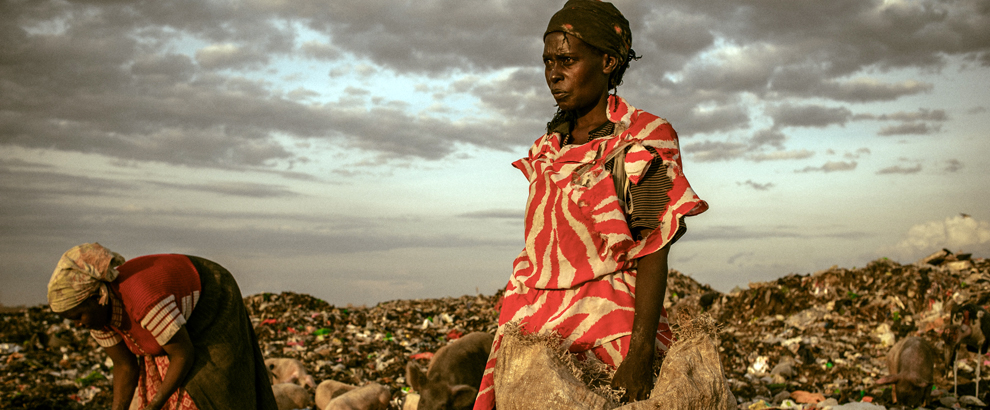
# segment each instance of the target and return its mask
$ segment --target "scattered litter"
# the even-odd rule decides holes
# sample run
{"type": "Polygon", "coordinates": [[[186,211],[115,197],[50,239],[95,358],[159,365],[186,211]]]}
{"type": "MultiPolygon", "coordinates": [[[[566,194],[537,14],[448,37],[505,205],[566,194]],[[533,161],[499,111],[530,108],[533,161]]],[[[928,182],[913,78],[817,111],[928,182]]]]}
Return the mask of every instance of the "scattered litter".
{"type": "MultiPolygon", "coordinates": [[[[704,311],[716,319],[719,327],[717,346],[727,385],[742,409],[895,409],[890,387],[875,384],[888,373],[884,358],[892,343],[911,335],[927,338],[943,358],[947,352],[942,330],[953,324],[949,315],[965,303],[990,308],[990,261],[944,250],[913,264],[902,265],[883,258],[859,268],[831,268],[811,274],[794,274],[723,294],[676,271],[669,272],[667,307],[675,327],[679,316],[704,311]]],[[[253,295],[244,298],[265,357],[297,358],[318,383],[329,380],[360,387],[374,382],[387,389],[393,399],[389,408],[399,410],[406,395],[405,365],[411,358],[427,361],[439,347],[472,331],[495,332],[500,294],[382,302],[374,307],[338,306],[304,294],[285,292],[253,295]]],[[[112,362],[84,330],[77,329],[44,306],[0,310],[0,409],[43,408],[76,409],[109,408],[112,400],[112,362]]],[[[976,366],[985,359],[963,349],[959,350],[958,397],[953,396],[952,363],[937,363],[931,408],[944,407],[971,409],[986,407],[990,366],[982,368],[981,398],[975,397],[976,366]]]]}

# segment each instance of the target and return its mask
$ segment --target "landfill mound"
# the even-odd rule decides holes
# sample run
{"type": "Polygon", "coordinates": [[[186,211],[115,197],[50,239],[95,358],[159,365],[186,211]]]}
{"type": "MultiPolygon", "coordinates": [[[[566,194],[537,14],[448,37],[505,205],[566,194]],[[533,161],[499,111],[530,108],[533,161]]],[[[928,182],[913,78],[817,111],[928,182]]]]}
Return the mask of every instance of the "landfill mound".
{"type": "MultiPolygon", "coordinates": [[[[702,310],[716,318],[719,326],[719,353],[731,390],[741,409],[794,408],[895,408],[889,387],[875,384],[887,371],[884,356],[895,341],[912,334],[928,339],[938,352],[933,408],[982,408],[982,403],[974,396],[977,355],[961,348],[958,358],[958,394],[953,394],[952,363],[946,329],[952,325],[952,313],[965,306],[985,308],[990,300],[990,261],[942,250],[913,264],[904,265],[882,258],[860,268],[833,268],[811,274],[786,276],[774,281],[750,284],[748,288],[723,294],[672,269],[668,279],[667,307],[674,325],[702,310]]],[[[285,292],[252,295],[244,298],[265,356],[296,358],[303,362],[316,381],[333,380],[354,385],[376,382],[390,389],[393,397],[392,408],[399,409],[408,387],[404,378],[406,361],[419,359],[425,367],[433,353],[450,340],[473,331],[495,332],[501,294],[383,302],[373,307],[337,306],[309,295],[285,292]]],[[[45,306],[0,309],[0,409],[71,409],[108,408],[111,403],[111,363],[85,330],[75,329],[45,306]]],[[[985,401],[988,384],[983,381],[978,392],[985,401]]]]}

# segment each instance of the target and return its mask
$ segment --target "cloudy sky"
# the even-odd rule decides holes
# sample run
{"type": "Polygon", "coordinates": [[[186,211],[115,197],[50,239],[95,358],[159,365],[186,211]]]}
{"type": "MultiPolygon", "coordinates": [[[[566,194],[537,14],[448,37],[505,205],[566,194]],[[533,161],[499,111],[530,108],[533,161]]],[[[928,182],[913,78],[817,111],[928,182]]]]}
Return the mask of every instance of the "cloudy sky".
{"type": "MultiPolygon", "coordinates": [[[[522,213],[528,185],[511,165],[541,133],[555,109],[541,73],[542,34],[549,18],[564,1],[501,0],[99,1],[8,0],[0,2],[0,257],[0,305],[43,303],[47,281],[61,253],[79,243],[97,241],[127,257],[166,252],[196,254],[219,262],[235,273],[244,293],[292,291],[309,293],[335,304],[369,304],[394,299],[490,294],[507,282],[512,260],[522,247],[522,213]]],[[[990,40],[990,3],[984,0],[821,0],[649,1],[619,0],[614,2],[630,20],[638,55],[618,92],[634,105],[668,119],[680,135],[686,174],[697,192],[712,205],[710,211],[689,220],[689,233],[671,249],[671,267],[724,291],[792,273],[810,273],[833,266],[854,267],[883,256],[906,264],[943,247],[990,257],[990,40]]]]}

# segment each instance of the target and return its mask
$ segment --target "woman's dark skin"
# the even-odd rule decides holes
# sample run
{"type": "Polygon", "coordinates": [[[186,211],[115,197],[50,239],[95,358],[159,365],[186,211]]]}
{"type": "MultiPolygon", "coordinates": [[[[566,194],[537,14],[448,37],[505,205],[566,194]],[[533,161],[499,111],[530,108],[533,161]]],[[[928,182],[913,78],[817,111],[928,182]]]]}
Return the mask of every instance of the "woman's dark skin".
{"type": "MultiPolygon", "coordinates": [[[[185,326],[181,326],[179,330],[163,347],[169,359],[169,366],[158,392],[143,410],[157,410],[163,408],[168,399],[179,387],[192,366],[195,355],[194,347],[185,326]]],[[[123,341],[105,349],[113,363],[113,388],[114,394],[112,410],[125,410],[129,408],[138,383],[139,369],[136,356],[131,352],[123,341]]],[[[73,321],[76,326],[94,330],[101,330],[109,325],[112,312],[110,304],[100,305],[96,296],[86,300],[79,305],[64,312],[58,313],[61,317],[73,321]]]]}
{"type": "MultiPolygon", "coordinates": [[[[590,132],[608,121],[607,113],[609,76],[618,66],[619,62],[617,58],[601,52],[574,36],[557,31],[546,35],[543,55],[546,81],[557,104],[561,110],[574,112],[575,116],[572,132],[574,144],[583,144],[588,141],[590,132]]],[[[645,400],[653,388],[652,384],[656,334],[667,284],[668,267],[667,260],[670,245],[639,259],[637,263],[635,310],[632,332],[627,355],[617,369],[611,384],[616,388],[625,388],[628,400],[645,400]]],[[[641,236],[646,237],[651,231],[644,231],[641,236]]]]}

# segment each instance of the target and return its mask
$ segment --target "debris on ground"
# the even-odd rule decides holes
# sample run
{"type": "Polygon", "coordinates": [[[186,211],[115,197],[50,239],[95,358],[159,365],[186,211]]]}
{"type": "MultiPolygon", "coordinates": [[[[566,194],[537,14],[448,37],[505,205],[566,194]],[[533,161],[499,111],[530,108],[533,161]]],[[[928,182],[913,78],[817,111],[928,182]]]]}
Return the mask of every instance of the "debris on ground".
{"type": "MultiPolygon", "coordinates": [[[[977,367],[990,365],[990,359],[961,347],[955,356],[949,330],[972,325],[963,310],[990,306],[990,260],[943,250],[906,266],[883,258],[859,268],[832,268],[810,274],[792,274],[773,281],[751,284],[746,288],[723,294],[678,272],[670,271],[666,304],[673,324],[698,312],[706,312],[717,321],[719,354],[727,381],[740,409],[902,409],[893,400],[889,386],[876,383],[889,373],[884,357],[897,340],[914,335],[928,340],[938,353],[930,409],[981,409],[988,400],[990,371],[983,369],[977,381],[977,367]],[[957,357],[955,385],[952,359],[957,357]]],[[[337,306],[309,295],[285,292],[252,295],[244,298],[265,357],[297,359],[318,384],[328,380],[359,387],[375,383],[388,390],[391,409],[402,409],[406,399],[416,397],[405,379],[405,364],[418,359],[425,368],[432,354],[448,342],[474,331],[495,332],[501,294],[383,302],[373,307],[337,306]]],[[[112,363],[85,330],[77,329],[44,306],[0,309],[0,409],[108,409],[112,400],[112,363]]],[[[316,389],[305,386],[311,395],[316,389]]]]}

